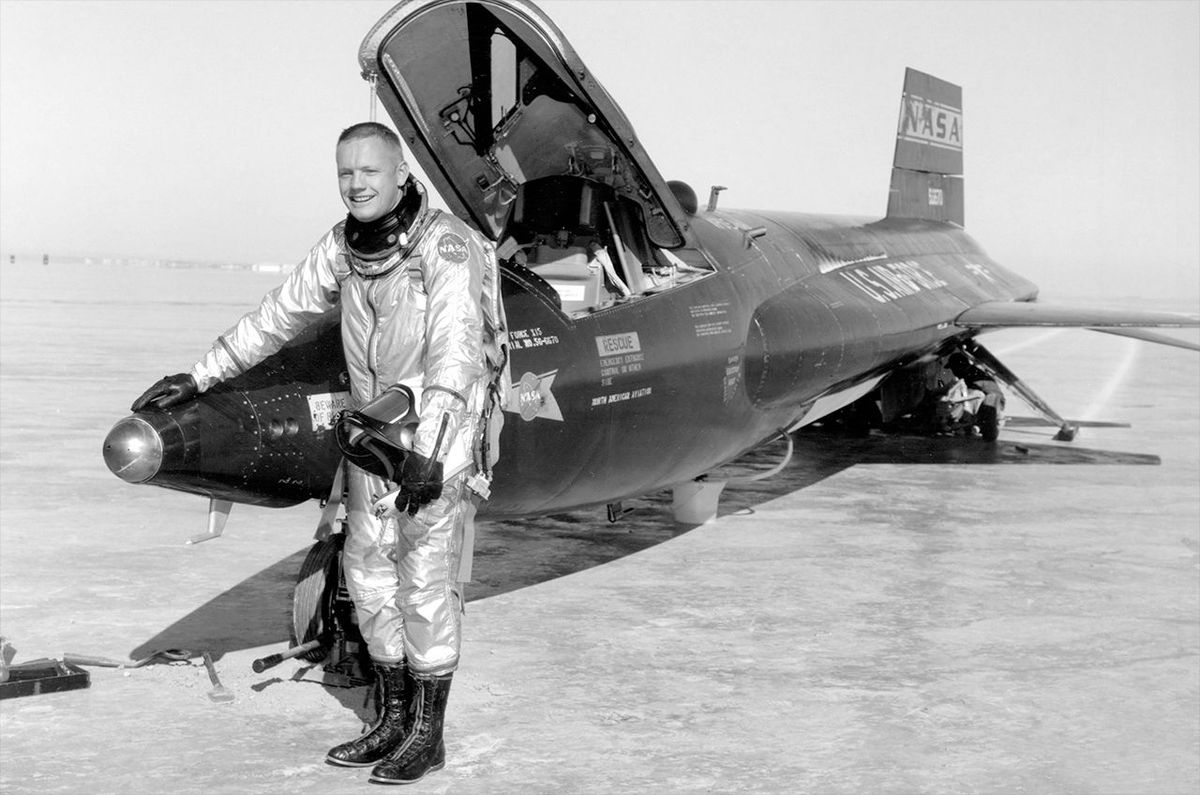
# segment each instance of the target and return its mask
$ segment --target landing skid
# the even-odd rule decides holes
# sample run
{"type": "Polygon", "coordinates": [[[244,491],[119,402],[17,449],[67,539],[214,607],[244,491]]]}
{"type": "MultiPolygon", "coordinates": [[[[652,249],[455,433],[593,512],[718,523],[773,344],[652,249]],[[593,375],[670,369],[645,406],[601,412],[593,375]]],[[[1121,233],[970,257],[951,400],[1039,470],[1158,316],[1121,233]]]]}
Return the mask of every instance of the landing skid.
{"type": "Polygon", "coordinates": [[[232,501],[210,498],[207,527],[204,533],[191,536],[186,543],[192,545],[216,538],[221,536],[227,522],[232,506],[232,501]]]}
{"type": "Polygon", "coordinates": [[[708,480],[703,477],[674,487],[672,491],[672,508],[674,521],[684,524],[704,524],[714,520],[717,516],[720,496],[727,484],[725,480],[708,480]]]}
{"type": "MultiPolygon", "coordinates": [[[[722,470],[730,466],[733,462],[690,481],[675,486],[672,491],[672,508],[675,521],[684,524],[703,524],[715,519],[718,513],[719,499],[725,487],[731,484],[736,486],[770,478],[782,471],[790,461],[794,452],[794,442],[790,434],[781,428],[778,433],[787,443],[787,448],[780,461],[767,469],[751,475],[725,476],[722,470]]],[[[764,444],[778,437],[771,437],[764,444]]]]}
{"type": "Polygon", "coordinates": [[[1053,438],[1058,441],[1073,441],[1078,431],[1078,426],[1063,418],[1014,373],[989,351],[974,339],[962,343],[962,348],[978,361],[982,363],[986,368],[1034,409],[1059,429],[1053,438]]]}

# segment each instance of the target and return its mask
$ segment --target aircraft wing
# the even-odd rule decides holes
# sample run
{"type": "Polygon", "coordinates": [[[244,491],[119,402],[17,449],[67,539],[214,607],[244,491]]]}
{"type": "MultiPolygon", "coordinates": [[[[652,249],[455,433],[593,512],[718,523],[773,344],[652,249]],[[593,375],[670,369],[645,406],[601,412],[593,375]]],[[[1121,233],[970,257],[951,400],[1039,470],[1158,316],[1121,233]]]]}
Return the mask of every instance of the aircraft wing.
{"type": "Polygon", "coordinates": [[[1144,310],[1095,308],[1036,302],[1009,302],[998,301],[982,303],[965,311],[956,318],[955,324],[961,327],[980,329],[1014,327],[1073,327],[1084,328],[1156,343],[1200,351],[1200,345],[1163,334],[1145,331],[1145,327],[1165,327],[1180,328],[1200,326],[1200,317],[1184,313],[1144,310]]]}
{"type": "Polygon", "coordinates": [[[1131,338],[1154,343],[1177,347],[1200,352],[1200,344],[1139,328],[1110,328],[1092,327],[1090,330],[1131,338]]]}

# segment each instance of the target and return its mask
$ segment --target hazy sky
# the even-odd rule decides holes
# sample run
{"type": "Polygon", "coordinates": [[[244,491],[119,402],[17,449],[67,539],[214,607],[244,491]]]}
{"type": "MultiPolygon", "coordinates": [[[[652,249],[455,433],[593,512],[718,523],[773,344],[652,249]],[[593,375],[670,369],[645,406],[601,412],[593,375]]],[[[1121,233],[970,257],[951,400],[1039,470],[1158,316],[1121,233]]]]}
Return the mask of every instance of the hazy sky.
{"type": "MultiPolygon", "coordinates": [[[[994,258],[1042,284],[1043,295],[1180,296],[1200,300],[1200,2],[1186,2],[728,2],[545,1],[541,3],[628,115],[665,178],[685,179],[703,199],[714,182],[728,186],[722,206],[882,216],[886,200],[904,67],[912,66],[964,87],[967,228],[994,258]]],[[[294,261],[345,212],[336,191],[332,144],[341,128],[368,115],[369,95],[355,58],[360,41],[390,2],[64,2],[0,0],[0,247],[6,252],[133,255],[241,261],[294,261]]]]}

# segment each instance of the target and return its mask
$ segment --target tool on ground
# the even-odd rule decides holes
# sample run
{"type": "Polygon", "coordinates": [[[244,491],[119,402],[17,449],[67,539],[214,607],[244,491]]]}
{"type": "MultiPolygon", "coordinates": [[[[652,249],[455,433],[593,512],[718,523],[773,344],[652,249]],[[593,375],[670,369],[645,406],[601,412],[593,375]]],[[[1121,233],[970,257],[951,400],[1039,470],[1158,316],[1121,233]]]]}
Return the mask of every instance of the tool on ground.
{"type": "Polygon", "coordinates": [[[318,649],[327,644],[329,640],[329,636],[323,635],[311,641],[289,649],[285,652],[273,654],[254,660],[251,666],[256,673],[260,673],[273,667],[284,661],[318,649]]]}
{"type": "Polygon", "coordinates": [[[168,649],[153,651],[148,655],[138,660],[120,660],[101,656],[66,653],[62,654],[62,660],[67,663],[80,666],[123,668],[137,668],[160,660],[170,662],[185,661],[196,655],[192,651],[181,649],[168,649]]]}
{"type": "Polygon", "coordinates": [[[0,684],[0,699],[86,688],[90,686],[90,676],[88,672],[78,667],[57,659],[42,658],[18,664],[11,664],[7,666],[8,678],[0,684]]]}
{"type": "Polygon", "coordinates": [[[11,661],[15,656],[15,649],[4,636],[0,636],[0,685],[8,681],[9,675],[9,665],[11,661]]]}
{"type": "Polygon", "coordinates": [[[202,655],[204,664],[207,669],[210,679],[214,687],[208,694],[209,699],[215,702],[228,702],[233,701],[235,697],[233,693],[221,683],[215,670],[211,656],[206,650],[202,655]]]}

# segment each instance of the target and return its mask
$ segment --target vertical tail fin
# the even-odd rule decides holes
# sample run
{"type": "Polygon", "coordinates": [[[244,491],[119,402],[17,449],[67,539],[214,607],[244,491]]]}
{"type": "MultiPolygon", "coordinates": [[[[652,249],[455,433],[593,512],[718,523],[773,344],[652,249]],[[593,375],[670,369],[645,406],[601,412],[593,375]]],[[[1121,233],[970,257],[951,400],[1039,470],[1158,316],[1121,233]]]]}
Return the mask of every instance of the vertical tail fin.
{"type": "Polygon", "coordinates": [[[887,213],[888,217],[942,221],[964,226],[963,164],[962,141],[962,88],[910,68],[906,70],[887,213]]]}

